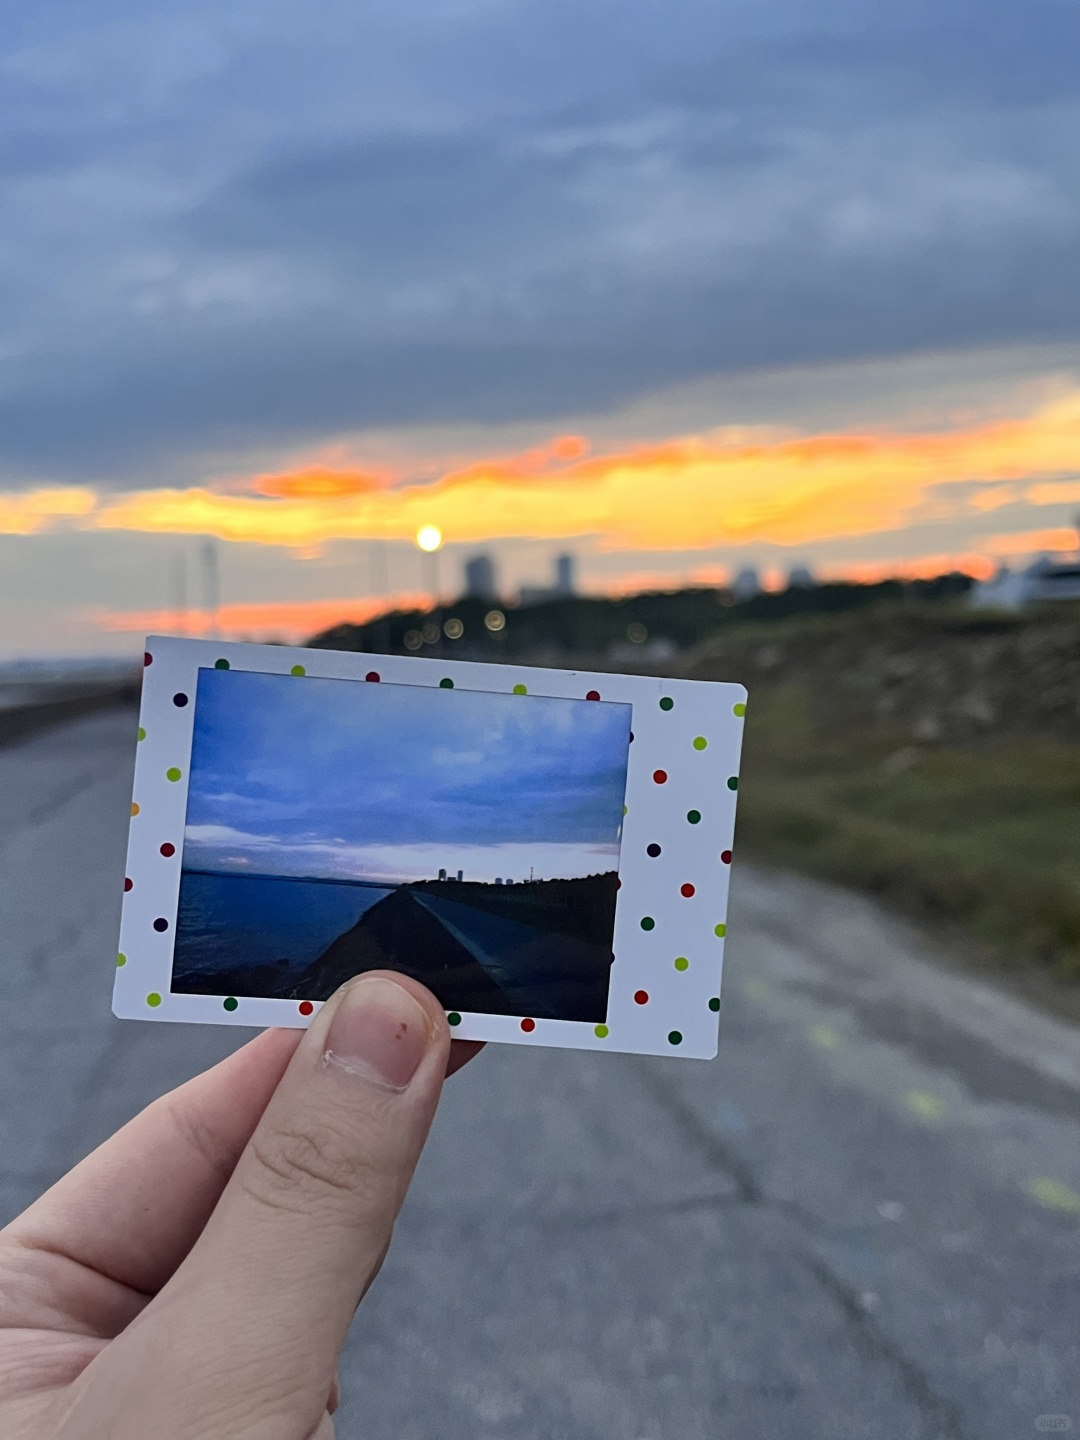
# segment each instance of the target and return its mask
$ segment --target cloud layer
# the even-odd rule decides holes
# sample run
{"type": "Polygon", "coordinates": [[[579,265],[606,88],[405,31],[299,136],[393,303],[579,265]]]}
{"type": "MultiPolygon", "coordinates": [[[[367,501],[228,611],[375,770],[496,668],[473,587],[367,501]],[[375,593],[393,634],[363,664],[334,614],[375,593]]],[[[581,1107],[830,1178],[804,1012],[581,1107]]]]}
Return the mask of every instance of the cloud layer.
{"type": "Polygon", "coordinates": [[[1073,280],[1080,230],[1077,70],[1080,8],[1052,0],[948,0],[887,7],[865,0],[664,0],[530,4],[484,0],[408,0],[401,4],[226,0],[138,11],[112,0],[93,7],[16,3],[14,38],[0,64],[5,143],[0,149],[0,210],[5,256],[0,339],[0,475],[11,488],[95,481],[146,488],[151,473],[185,486],[237,454],[307,445],[372,424],[535,419],[612,406],[655,388],[720,370],[1080,334],[1080,293],[1073,280]]]}

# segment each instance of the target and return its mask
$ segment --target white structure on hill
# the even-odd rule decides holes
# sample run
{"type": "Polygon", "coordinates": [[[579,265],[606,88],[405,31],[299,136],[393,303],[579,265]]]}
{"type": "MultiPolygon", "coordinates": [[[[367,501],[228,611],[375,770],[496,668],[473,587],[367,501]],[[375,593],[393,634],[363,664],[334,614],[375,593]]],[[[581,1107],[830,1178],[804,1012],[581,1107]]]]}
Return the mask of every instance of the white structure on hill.
{"type": "MultiPolygon", "coordinates": [[[[991,580],[977,583],[970,593],[970,603],[977,607],[1019,609],[1031,604],[1062,600],[1080,600],[1080,546],[1073,557],[1056,563],[1043,554],[1022,570],[1012,571],[1004,565],[991,580]]],[[[1080,515],[1075,524],[1080,533],[1080,515]]]]}

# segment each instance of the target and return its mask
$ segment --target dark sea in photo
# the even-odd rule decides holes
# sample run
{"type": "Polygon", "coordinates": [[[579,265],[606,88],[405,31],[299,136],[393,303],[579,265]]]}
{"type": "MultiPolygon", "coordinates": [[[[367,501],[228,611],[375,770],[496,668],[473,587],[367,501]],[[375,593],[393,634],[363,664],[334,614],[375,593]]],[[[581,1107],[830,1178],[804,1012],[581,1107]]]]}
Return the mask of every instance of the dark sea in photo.
{"type": "Polygon", "coordinates": [[[477,882],[422,881],[394,886],[358,882],[184,870],[181,882],[172,988],[174,992],[321,1000],[352,976],[371,969],[393,969],[412,976],[428,986],[448,1010],[596,1021],[605,1019],[616,893],[616,872],[576,879],[539,881],[499,886],[477,882]]]}

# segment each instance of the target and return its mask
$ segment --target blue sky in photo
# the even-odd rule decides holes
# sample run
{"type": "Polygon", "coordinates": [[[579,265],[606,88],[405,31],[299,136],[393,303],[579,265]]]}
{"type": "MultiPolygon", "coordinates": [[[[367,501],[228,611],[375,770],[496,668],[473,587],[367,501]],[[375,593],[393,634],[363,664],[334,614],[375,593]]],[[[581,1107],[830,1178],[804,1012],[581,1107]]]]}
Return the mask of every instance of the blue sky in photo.
{"type": "Polygon", "coordinates": [[[473,880],[505,876],[586,874],[616,868],[629,742],[629,705],[202,669],[198,685],[187,821],[185,864],[240,871],[349,878],[418,878],[461,867],[473,880]]]}

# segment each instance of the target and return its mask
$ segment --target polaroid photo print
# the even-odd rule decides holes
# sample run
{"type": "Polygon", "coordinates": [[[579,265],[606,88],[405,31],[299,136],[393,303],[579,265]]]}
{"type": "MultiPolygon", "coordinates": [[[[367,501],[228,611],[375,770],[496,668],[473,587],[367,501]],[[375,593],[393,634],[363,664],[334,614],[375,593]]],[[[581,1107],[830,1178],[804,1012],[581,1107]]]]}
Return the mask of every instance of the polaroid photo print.
{"type": "Polygon", "coordinates": [[[708,1058],[715,1054],[745,692],[739,685],[154,637],[147,642],[114,1007],[118,1017],[264,1026],[304,1026],[339,985],[359,972],[385,968],[411,975],[433,990],[459,1038],[708,1058]]]}

